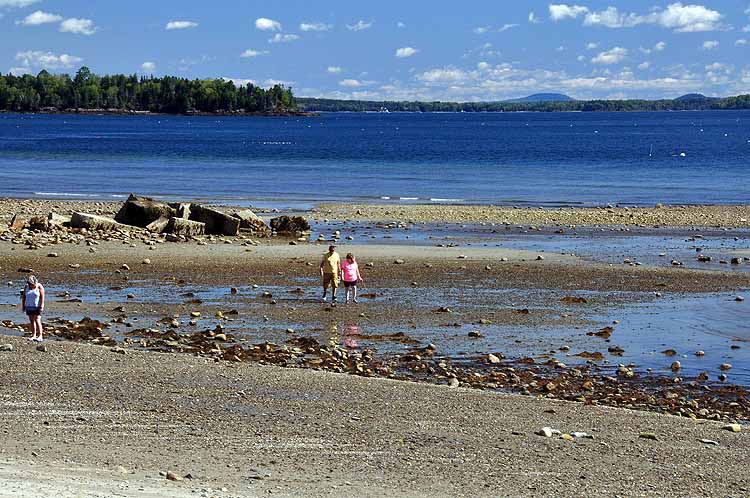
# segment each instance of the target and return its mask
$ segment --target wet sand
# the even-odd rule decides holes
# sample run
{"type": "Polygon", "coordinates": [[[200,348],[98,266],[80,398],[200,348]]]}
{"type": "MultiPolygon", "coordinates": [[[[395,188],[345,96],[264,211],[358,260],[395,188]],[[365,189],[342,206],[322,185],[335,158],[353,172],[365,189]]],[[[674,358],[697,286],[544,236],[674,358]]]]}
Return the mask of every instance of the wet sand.
{"type": "MultiPolygon", "coordinates": [[[[130,486],[123,494],[210,488],[206,496],[254,496],[258,490],[289,496],[328,495],[471,496],[622,493],[627,495],[690,494],[742,494],[749,484],[736,467],[746,456],[745,430],[737,435],[720,429],[750,412],[745,388],[732,388],[733,371],[726,384],[715,381],[725,353],[707,350],[710,380],[697,382],[693,374],[648,373],[636,363],[617,373],[618,354],[607,349],[616,345],[631,348],[614,324],[612,340],[586,334],[599,331],[602,313],[624,313],[630,303],[649,305],[663,296],[737,294],[750,287],[748,273],[647,265],[615,265],[588,261],[573,255],[514,248],[414,246],[408,241],[385,245],[341,240],[340,251],[357,253],[366,281],[361,304],[331,308],[318,302],[317,263],[328,242],[289,244],[289,239],[211,238],[183,243],[167,243],[158,237],[135,231],[127,234],[88,234],[73,244],[44,234],[0,235],[0,279],[13,282],[1,292],[0,318],[13,321],[0,331],[19,335],[16,294],[27,269],[38,273],[51,294],[46,321],[63,331],[55,317],[76,321],[87,315],[102,321],[101,346],[48,341],[45,354],[13,337],[14,352],[0,352],[0,362],[14,380],[0,390],[8,443],[0,457],[0,478],[23,486],[26,461],[36,460],[52,467],[33,481],[39,483],[71,466],[93,485],[130,486]],[[594,434],[596,439],[571,441],[533,435],[543,426],[594,434]],[[196,479],[174,483],[158,476],[158,470],[192,473],[196,479]],[[40,413],[59,431],[46,430],[25,417],[40,413]],[[594,406],[604,404],[683,415],[673,416],[594,406]],[[605,362],[578,359],[576,352],[602,352],[605,362]],[[361,330],[354,348],[344,331],[352,325],[361,330]],[[606,469],[617,462],[625,476],[615,481],[606,469]],[[76,420],[74,411],[110,411],[76,420]],[[571,296],[587,296],[585,305],[564,303],[571,296]],[[129,471],[126,484],[115,471],[119,464],[129,471]],[[640,432],[658,432],[658,441],[639,438],[640,432]],[[573,338],[554,335],[560,329],[579,331],[573,338]],[[468,340],[466,333],[481,330],[485,339],[468,340]],[[718,448],[696,441],[701,438],[720,441],[718,448]],[[502,358],[496,366],[487,362],[489,352],[502,358]],[[414,343],[388,338],[402,332],[414,343]],[[527,346],[532,358],[513,356],[527,346]],[[61,413],[40,403],[60,403],[61,413]],[[500,394],[496,391],[524,392],[532,396],[500,394]],[[699,469],[707,458],[713,470],[699,469]]],[[[13,212],[76,209],[113,213],[115,204],[0,201],[0,219],[9,220],[13,212]]],[[[666,369],[675,358],[659,356],[666,369]]]]}

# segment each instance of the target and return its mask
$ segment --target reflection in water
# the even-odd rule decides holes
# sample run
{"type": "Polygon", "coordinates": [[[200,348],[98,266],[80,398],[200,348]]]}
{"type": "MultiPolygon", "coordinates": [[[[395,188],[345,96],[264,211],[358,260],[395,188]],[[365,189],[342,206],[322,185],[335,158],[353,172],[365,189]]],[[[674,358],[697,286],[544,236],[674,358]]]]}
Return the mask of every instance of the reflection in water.
{"type": "Polygon", "coordinates": [[[356,324],[351,324],[344,327],[341,338],[344,346],[350,349],[358,349],[360,344],[356,341],[356,337],[360,334],[359,328],[356,324]]]}

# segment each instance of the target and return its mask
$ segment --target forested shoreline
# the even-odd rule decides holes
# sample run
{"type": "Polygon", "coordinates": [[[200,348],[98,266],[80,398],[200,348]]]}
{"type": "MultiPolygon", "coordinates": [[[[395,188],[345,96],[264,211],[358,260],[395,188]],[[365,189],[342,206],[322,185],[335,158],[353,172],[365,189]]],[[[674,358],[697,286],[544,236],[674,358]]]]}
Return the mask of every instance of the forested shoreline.
{"type": "Polygon", "coordinates": [[[228,79],[191,79],[168,76],[158,78],[133,75],[114,75],[98,76],[84,66],[72,77],[66,74],[55,75],[43,70],[37,75],[0,75],[0,111],[23,112],[73,112],[100,111],[114,113],[134,113],[141,112],[175,114],[207,113],[240,114],[287,114],[296,112],[296,103],[291,89],[278,84],[266,89],[250,83],[238,86],[228,79]]]}
{"type": "Polygon", "coordinates": [[[319,112],[380,112],[384,111],[395,112],[614,112],[637,111],[674,111],[697,110],[729,110],[750,109],[750,94],[724,98],[710,98],[646,100],[590,100],[568,101],[524,102],[449,102],[391,101],[370,101],[305,98],[296,98],[297,108],[302,111],[319,112]]]}
{"type": "Polygon", "coordinates": [[[171,76],[157,77],[119,74],[100,76],[83,67],[72,77],[67,74],[52,74],[45,70],[36,75],[0,75],[0,112],[101,113],[125,114],[132,113],[197,114],[256,114],[271,115],[302,114],[312,112],[508,112],[573,112],[668,111],[740,109],[750,109],[750,94],[724,98],[709,98],[705,97],[651,100],[589,100],[522,102],[447,102],[338,100],[314,98],[295,98],[292,89],[278,84],[266,89],[250,83],[238,86],[229,79],[190,79],[171,76]]]}

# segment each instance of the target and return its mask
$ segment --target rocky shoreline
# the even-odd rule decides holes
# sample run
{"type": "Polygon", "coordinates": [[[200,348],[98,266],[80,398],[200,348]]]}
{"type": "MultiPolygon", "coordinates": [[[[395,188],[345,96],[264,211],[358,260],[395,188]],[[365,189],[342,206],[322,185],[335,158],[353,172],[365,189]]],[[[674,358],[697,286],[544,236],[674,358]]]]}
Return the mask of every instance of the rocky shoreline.
{"type": "Polygon", "coordinates": [[[653,228],[666,227],[699,227],[750,228],[750,205],[728,206],[713,205],[691,206],[621,207],[611,206],[596,208],[524,208],[512,207],[432,204],[398,205],[383,204],[375,205],[353,205],[349,204],[333,205],[322,204],[313,211],[320,218],[378,221],[399,220],[413,222],[454,223],[491,223],[499,225],[533,224],[537,225],[574,227],[608,225],[615,226],[653,228]]]}
{"type": "MultiPolygon", "coordinates": [[[[121,389],[135,389],[149,379],[144,372],[165,361],[230,371],[270,368],[279,375],[315,379],[322,375],[345,374],[364,389],[386,383],[406,392],[435,389],[464,398],[513,395],[502,399],[512,407],[533,406],[535,401],[574,407],[602,422],[614,408],[627,408],[632,415],[618,415],[618,427],[648,411],[664,415],[664,421],[683,419],[695,424],[711,424],[721,436],[737,428],[744,437],[750,410],[748,387],[735,382],[734,371],[720,352],[706,350],[706,371],[687,374],[680,365],[688,351],[666,345],[654,351],[664,368],[651,371],[625,358],[633,347],[619,330],[629,302],[652,303],[664,295],[722,293],[739,294],[750,287],[750,273],[691,269],[666,264],[662,267],[598,264],[570,255],[481,246],[356,245],[361,236],[334,222],[345,221],[349,207],[324,208],[308,214],[320,220],[311,233],[275,236],[269,219],[283,213],[263,213],[263,234],[237,231],[237,235],[203,234],[175,238],[143,227],[119,224],[104,230],[74,228],[52,223],[43,227],[28,225],[35,215],[85,213],[114,219],[123,203],[0,199],[0,278],[7,282],[0,307],[0,332],[20,337],[27,331],[17,307],[17,289],[30,271],[39,275],[50,293],[45,323],[49,339],[38,348],[15,337],[0,338],[0,362],[19,374],[27,367],[13,366],[19,354],[53,370],[56,351],[65,351],[73,365],[92,354],[102,369],[125,364],[138,383],[126,380],[121,389]],[[358,306],[320,304],[316,270],[320,255],[332,239],[358,254],[367,283],[358,306]],[[529,353],[513,353],[493,342],[502,339],[504,344],[528,343],[529,353]],[[577,331],[573,335],[536,338],[534,334],[562,328],[577,331]],[[597,317],[605,311],[618,317],[604,327],[597,317]],[[25,223],[9,227],[14,218],[25,223]]],[[[561,427],[549,422],[519,431],[535,442],[548,439],[574,445],[585,444],[592,427],[561,427]]],[[[408,225],[433,212],[417,207],[414,220],[390,207],[362,208],[359,216],[408,225]]],[[[702,219],[709,223],[742,215],[744,208],[711,207],[685,211],[684,223],[702,219]]],[[[629,432],[638,444],[676,436],[644,426],[629,432]]],[[[496,213],[493,208],[468,208],[442,222],[455,222],[457,216],[496,213]]],[[[221,410],[230,409],[240,387],[222,397],[221,410]]],[[[654,217],[664,209],[669,213],[659,224],[675,219],[678,209],[654,208],[654,217]]],[[[728,340],[720,347],[741,352],[746,343],[728,340]]],[[[537,210],[511,210],[527,223],[537,210]]],[[[21,386],[5,387],[0,396],[16,397],[21,386]]],[[[231,218],[235,208],[211,206],[212,210],[231,218]]],[[[139,413],[150,408],[131,399],[132,409],[139,413]]],[[[627,211],[604,212],[600,223],[627,211]]],[[[462,472],[456,479],[473,487],[471,477],[462,472]]],[[[741,479],[728,486],[735,491],[749,485],[741,479]]],[[[68,401],[83,407],[87,401],[75,396],[68,401]]],[[[447,488],[436,495],[455,496],[455,488],[447,488]]],[[[713,433],[698,439],[722,440],[713,433]]],[[[437,402],[432,410],[442,413],[445,407],[437,402]]],[[[169,385],[162,401],[172,399],[169,385]]],[[[208,405],[201,416],[212,417],[208,405]]],[[[542,486],[534,490],[567,489],[542,486]]],[[[485,495],[479,487],[471,495],[485,495]]]]}

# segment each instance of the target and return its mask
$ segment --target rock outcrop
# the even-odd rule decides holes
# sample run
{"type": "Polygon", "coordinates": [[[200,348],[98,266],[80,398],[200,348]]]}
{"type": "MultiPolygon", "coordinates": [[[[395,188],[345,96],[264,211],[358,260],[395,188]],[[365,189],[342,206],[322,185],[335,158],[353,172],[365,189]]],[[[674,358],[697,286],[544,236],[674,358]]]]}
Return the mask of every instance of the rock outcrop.
{"type": "Polygon", "coordinates": [[[92,230],[101,230],[103,231],[112,230],[122,227],[119,223],[113,219],[101,216],[77,212],[73,212],[71,219],[71,227],[74,228],[92,230]]]}
{"type": "Polygon", "coordinates": [[[285,234],[295,234],[310,231],[311,228],[309,222],[304,218],[300,216],[282,216],[271,219],[271,227],[276,233],[285,234]]]}
{"type": "Polygon", "coordinates": [[[142,197],[131,194],[115,216],[115,220],[119,223],[143,228],[147,228],[149,224],[163,218],[167,221],[176,214],[176,210],[167,204],[158,202],[148,197],[142,197]]]}
{"type": "Polygon", "coordinates": [[[240,229],[249,231],[258,235],[270,235],[271,230],[265,222],[251,210],[247,209],[233,213],[233,217],[240,219],[240,229]]]}
{"type": "Polygon", "coordinates": [[[240,219],[225,214],[217,210],[197,205],[191,205],[190,220],[200,222],[205,224],[205,233],[214,235],[237,236],[240,226],[240,219]]]}

